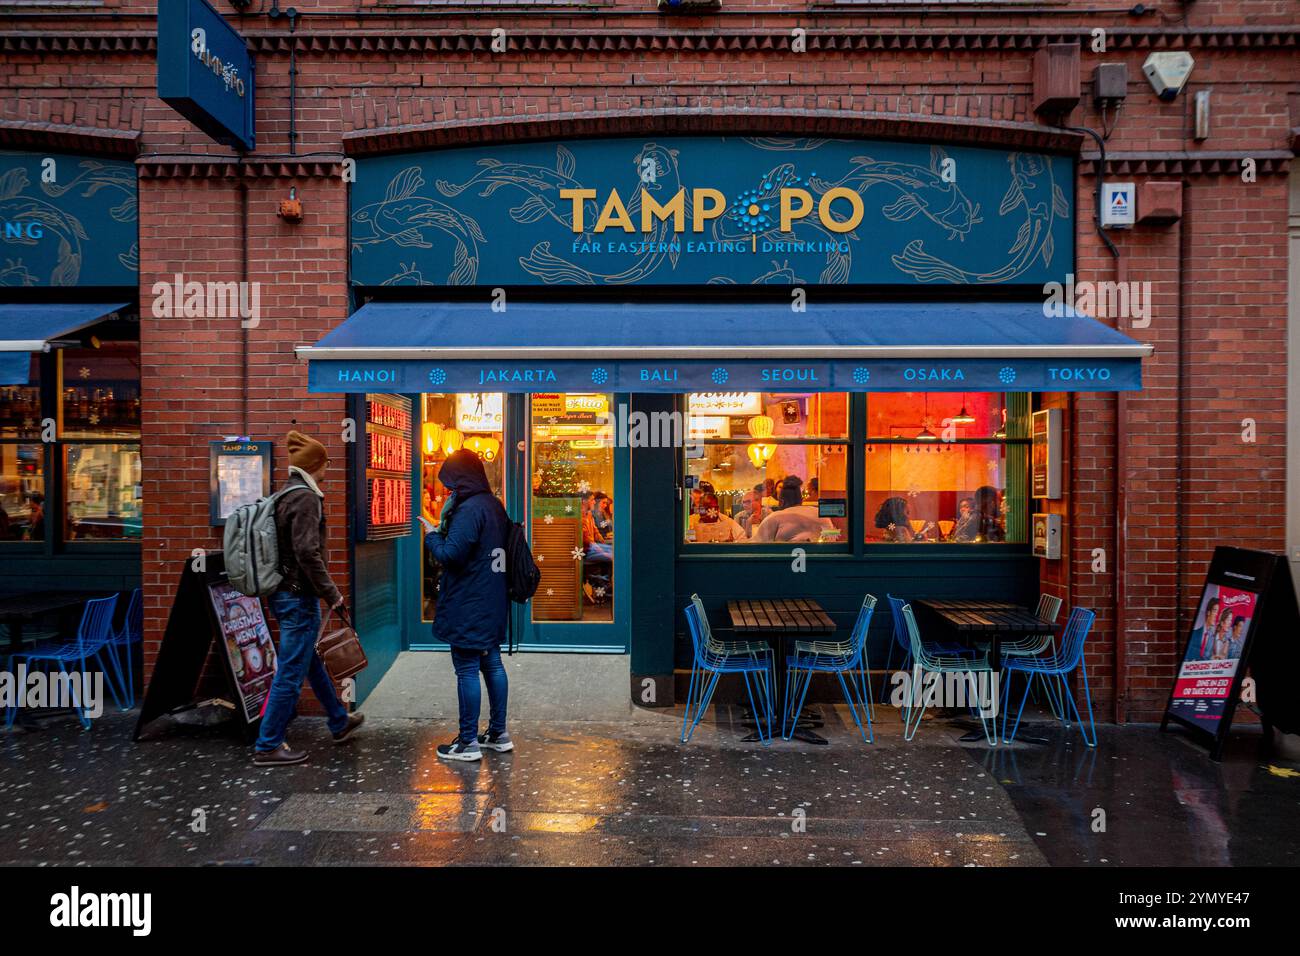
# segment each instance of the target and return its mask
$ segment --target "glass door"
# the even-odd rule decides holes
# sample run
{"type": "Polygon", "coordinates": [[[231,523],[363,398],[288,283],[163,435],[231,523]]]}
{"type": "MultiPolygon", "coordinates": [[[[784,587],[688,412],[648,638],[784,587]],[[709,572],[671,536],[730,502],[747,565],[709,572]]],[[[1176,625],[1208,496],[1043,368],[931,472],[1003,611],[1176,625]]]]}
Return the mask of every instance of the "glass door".
{"type": "Polygon", "coordinates": [[[608,652],[624,652],[627,647],[627,586],[630,545],[625,527],[628,497],[627,448],[615,448],[614,425],[615,396],[611,393],[538,393],[518,397],[519,430],[528,436],[520,456],[518,497],[526,514],[531,548],[543,576],[536,595],[516,621],[521,645],[539,649],[608,652]]]}
{"type": "MultiPolygon", "coordinates": [[[[533,602],[511,608],[516,645],[523,650],[623,652],[627,649],[628,555],[631,546],[625,529],[628,480],[626,449],[615,449],[611,393],[508,395],[501,393],[425,393],[419,397],[420,422],[417,484],[422,514],[436,525],[448,493],[437,479],[442,464],[453,451],[466,447],[482,457],[490,485],[514,519],[524,521],[543,579],[533,602]]],[[[411,556],[417,555],[418,587],[407,592],[408,648],[443,649],[447,646],[433,639],[431,626],[436,613],[438,567],[424,547],[422,532],[411,537],[411,556]]]]}

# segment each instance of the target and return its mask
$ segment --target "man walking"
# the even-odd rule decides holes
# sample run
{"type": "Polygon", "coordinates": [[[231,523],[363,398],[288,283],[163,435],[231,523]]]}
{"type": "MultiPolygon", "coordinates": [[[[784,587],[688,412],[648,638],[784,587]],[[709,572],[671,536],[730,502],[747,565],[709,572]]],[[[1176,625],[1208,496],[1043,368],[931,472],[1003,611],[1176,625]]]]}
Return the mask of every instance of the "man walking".
{"type": "Polygon", "coordinates": [[[492,494],[481,459],[464,448],[450,455],[439,470],[438,479],[451,493],[441,510],[439,527],[426,533],[425,545],[441,567],[433,632],[435,638],[450,645],[452,662],[456,673],[459,708],[459,734],[455,741],[437,747],[439,758],[463,761],[481,760],[483,748],[499,752],[511,751],[514,746],[506,730],[508,683],[499,650],[505,640],[509,600],[505,569],[508,517],[500,501],[492,494]],[[490,706],[489,730],[480,736],[478,726],[481,707],[480,672],[486,682],[490,706]]]}
{"type": "Polygon", "coordinates": [[[308,754],[291,749],[284,739],[289,721],[293,719],[305,676],[326,710],[329,729],[336,744],[345,741],[363,724],[363,714],[348,714],[314,648],[321,626],[320,600],[326,600],[331,611],[342,606],[344,599],[328,573],[325,557],[326,525],[321,487],[329,462],[324,445],[293,429],[286,438],[290,467],[286,488],[296,489],[283,494],[274,505],[277,540],[283,580],[279,588],[269,596],[269,604],[280,628],[278,663],[261,722],[253,758],[254,765],[278,766],[302,763],[308,754]]]}

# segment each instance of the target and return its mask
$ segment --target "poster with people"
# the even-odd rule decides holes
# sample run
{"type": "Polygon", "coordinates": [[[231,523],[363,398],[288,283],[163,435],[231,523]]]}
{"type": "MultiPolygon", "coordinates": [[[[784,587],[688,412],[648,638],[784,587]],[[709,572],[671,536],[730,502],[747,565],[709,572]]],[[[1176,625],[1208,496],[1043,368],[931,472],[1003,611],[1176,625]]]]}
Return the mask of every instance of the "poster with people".
{"type": "Polygon", "coordinates": [[[1207,583],[1170,701],[1169,712],[1215,735],[1233,687],[1258,598],[1255,593],[1219,584],[1207,583]]]}
{"type": "Polygon", "coordinates": [[[258,598],[244,595],[226,583],[214,583],[207,586],[221,631],[221,642],[230,664],[245,720],[251,722],[258,721],[276,669],[275,648],[258,598]]]}

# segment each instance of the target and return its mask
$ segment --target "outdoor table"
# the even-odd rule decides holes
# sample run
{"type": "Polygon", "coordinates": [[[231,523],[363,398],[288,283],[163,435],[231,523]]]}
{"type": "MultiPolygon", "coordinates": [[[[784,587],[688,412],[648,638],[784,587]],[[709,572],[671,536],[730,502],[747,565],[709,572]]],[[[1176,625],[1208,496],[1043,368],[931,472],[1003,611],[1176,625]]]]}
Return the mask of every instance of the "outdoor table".
{"type": "MultiPolygon", "coordinates": [[[[1015,604],[982,600],[919,600],[912,603],[943,627],[969,643],[990,644],[989,664],[991,669],[1000,675],[1002,670],[1001,646],[1004,639],[1020,639],[1031,636],[1054,633],[1054,627],[1027,608],[1015,604]]],[[[1048,743],[1048,739],[1023,733],[1017,738],[1029,743],[1048,743]]],[[[974,730],[960,738],[964,740],[983,739],[983,730],[974,730]]]]}
{"type": "Polygon", "coordinates": [[[28,592],[0,597],[0,623],[7,626],[9,637],[7,653],[20,653],[24,641],[23,630],[26,623],[47,614],[66,611],[84,604],[87,600],[104,596],[102,592],[72,591],[52,591],[48,592],[28,592]]]}
{"type": "MultiPolygon", "coordinates": [[[[788,641],[830,637],[836,630],[836,624],[815,600],[802,598],[771,600],[734,600],[728,602],[727,608],[733,630],[738,638],[755,638],[773,643],[776,655],[776,686],[773,691],[777,722],[781,720],[785,706],[784,696],[788,641]]],[[[825,745],[829,742],[809,728],[821,724],[810,719],[806,722],[801,720],[792,732],[792,737],[812,744],[825,745]]],[[[743,739],[749,741],[759,739],[756,732],[743,739]]]]}

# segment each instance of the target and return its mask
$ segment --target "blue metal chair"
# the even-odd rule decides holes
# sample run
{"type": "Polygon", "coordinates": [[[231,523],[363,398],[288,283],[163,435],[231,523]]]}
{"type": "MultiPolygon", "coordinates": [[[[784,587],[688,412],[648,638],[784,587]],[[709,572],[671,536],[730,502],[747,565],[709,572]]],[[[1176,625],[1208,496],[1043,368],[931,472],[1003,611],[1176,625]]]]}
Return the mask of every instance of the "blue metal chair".
{"type": "MultiPolygon", "coordinates": [[[[1095,618],[1095,612],[1076,606],[1072,611],[1062,635],[1059,651],[1032,658],[1014,657],[1004,661],[1004,676],[1007,680],[1004,694],[1002,730],[1003,741],[1008,743],[1013,741],[1018,728],[1034,674],[1047,678],[1060,678],[1064,689],[1064,677],[1078,668],[1082,674],[1084,699],[1087,708],[1091,735],[1083,727],[1082,717],[1072,695],[1068,693],[1063,694],[1064,701],[1073,712],[1086,745],[1092,747],[1097,745],[1084,654],[1086,639],[1095,618]],[[1028,677],[1010,737],[1006,733],[1007,705],[1009,701],[1009,677],[1016,672],[1025,673],[1028,677]]],[[[1065,722],[1069,724],[1067,712],[1065,722]]]]}
{"type": "Polygon", "coordinates": [[[960,674],[968,681],[976,703],[972,707],[981,722],[987,740],[992,746],[997,744],[996,711],[988,712],[981,705],[978,674],[988,674],[987,685],[991,690],[994,679],[987,652],[975,657],[953,655],[939,652],[936,646],[928,646],[922,640],[910,605],[903,605],[899,611],[908,632],[913,661],[911,691],[904,710],[905,740],[912,740],[929,704],[924,686],[926,673],[945,674],[960,674]]]}
{"type": "Polygon", "coordinates": [[[853,717],[864,740],[874,742],[872,723],[874,712],[865,649],[866,637],[877,599],[868,593],[864,599],[849,640],[845,642],[821,641],[796,641],[795,653],[787,656],[785,707],[782,723],[783,739],[789,740],[797,723],[814,673],[832,673],[837,676],[853,717]],[[859,705],[866,720],[865,728],[858,712],[859,705]]]}
{"type": "Polygon", "coordinates": [[[771,741],[774,710],[772,693],[775,687],[774,662],[770,647],[766,643],[752,642],[721,642],[713,638],[698,595],[692,595],[692,603],[684,609],[693,648],[693,662],[681,737],[683,743],[688,742],[707,709],[722,674],[739,673],[743,677],[760,738],[765,744],[771,741]]]}
{"type": "MultiPolygon", "coordinates": [[[[57,663],[61,672],[69,674],[69,664],[78,666],[70,685],[80,687],[78,676],[88,672],[87,663],[92,660],[98,665],[117,705],[121,708],[122,701],[109,669],[121,681],[115,656],[109,645],[114,635],[112,623],[118,597],[115,593],[110,597],[87,600],[75,638],[65,641],[42,642],[28,650],[17,652],[9,656],[9,670],[13,674],[16,662],[37,663],[57,663]]],[[[90,721],[86,714],[85,701],[79,701],[73,707],[84,729],[89,729],[90,721]]],[[[6,717],[6,726],[12,726],[16,710],[11,707],[6,717]]]]}
{"type": "MultiPolygon", "coordinates": [[[[1021,639],[1002,643],[1001,652],[1004,657],[1036,657],[1044,652],[1055,653],[1055,624],[1063,603],[1061,598],[1043,593],[1034,614],[1046,623],[1044,633],[1031,635],[1021,639]]],[[[1028,678],[1031,685],[1041,682],[1053,715],[1058,719],[1064,719],[1060,701],[1065,692],[1063,683],[1059,683],[1059,678],[1031,674],[1028,678]]],[[[1038,699],[1034,690],[1034,700],[1038,699]]]]}
{"type": "Polygon", "coordinates": [[[127,705],[122,710],[130,710],[135,705],[134,682],[134,648],[142,644],[142,629],[143,613],[141,588],[136,588],[132,592],[121,628],[114,632],[109,646],[110,652],[114,654],[120,680],[125,679],[124,690],[127,705]]]}
{"type": "MultiPolygon", "coordinates": [[[[893,640],[891,644],[881,691],[882,702],[887,701],[887,685],[892,673],[892,664],[895,645],[900,647],[903,652],[899,670],[911,670],[913,656],[910,637],[902,613],[902,608],[908,603],[887,593],[887,599],[890,605],[893,640]]],[[[927,646],[932,654],[937,654],[948,657],[967,657],[973,659],[980,653],[975,649],[964,645],[938,642],[931,642],[927,646]]]]}

